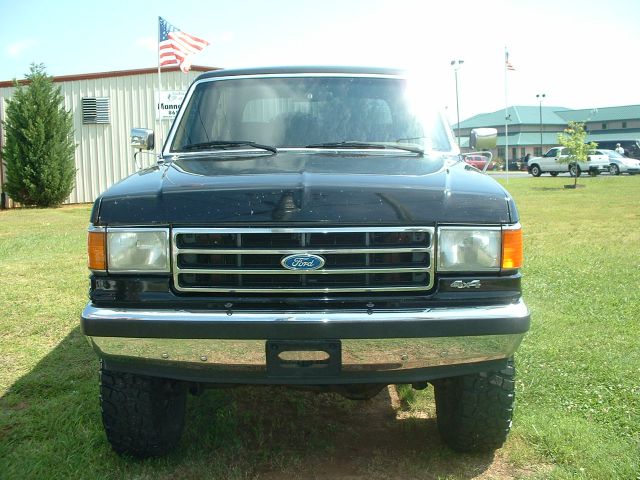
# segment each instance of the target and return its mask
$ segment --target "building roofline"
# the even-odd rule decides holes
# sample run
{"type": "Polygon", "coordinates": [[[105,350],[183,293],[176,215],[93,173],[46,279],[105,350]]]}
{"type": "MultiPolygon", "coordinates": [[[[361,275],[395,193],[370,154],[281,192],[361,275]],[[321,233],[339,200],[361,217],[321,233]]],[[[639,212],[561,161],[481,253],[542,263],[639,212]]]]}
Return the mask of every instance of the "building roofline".
{"type": "MultiPolygon", "coordinates": [[[[540,110],[540,106],[530,105],[511,105],[508,109],[504,108],[490,112],[477,114],[460,122],[460,128],[493,127],[504,125],[505,121],[504,118],[507,113],[510,117],[510,125],[539,125],[539,119],[538,113],[540,110]],[[534,117],[528,118],[532,113],[534,117]]],[[[557,106],[541,106],[543,122],[547,125],[566,125],[566,121],[560,117],[560,113],[570,110],[565,107],[557,106]]],[[[457,128],[457,124],[453,125],[457,128]]]]}
{"type": "Polygon", "coordinates": [[[640,104],[626,104],[628,105],[624,105],[604,106],[587,108],[577,109],[568,109],[569,112],[589,112],[595,110],[617,109],[619,108],[640,107],[640,104]]]}
{"type": "MultiPolygon", "coordinates": [[[[157,73],[157,67],[151,68],[135,69],[101,72],[71,75],[56,76],[52,77],[53,82],[57,83],[73,81],[88,80],[117,77],[141,75],[157,73]]],[[[218,67],[212,67],[192,65],[190,70],[201,72],[207,72],[221,69],[218,67]]],[[[7,87],[11,87],[15,86],[15,80],[0,81],[0,88],[7,87]]],[[[179,66],[163,67],[161,72],[171,72],[180,71],[179,66]]],[[[17,81],[19,85],[24,85],[28,83],[28,79],[21,79],[17,81]]]]}

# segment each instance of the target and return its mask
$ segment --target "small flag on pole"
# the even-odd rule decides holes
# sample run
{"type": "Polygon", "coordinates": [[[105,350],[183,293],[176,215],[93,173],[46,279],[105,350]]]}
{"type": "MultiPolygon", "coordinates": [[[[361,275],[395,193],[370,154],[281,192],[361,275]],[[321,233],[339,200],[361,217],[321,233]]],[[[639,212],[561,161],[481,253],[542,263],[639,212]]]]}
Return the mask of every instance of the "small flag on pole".
{"type": "Polygon", "coordinates": [[[191,57],[209,45],[209,42],[186,33],[178,29],[161,17],[159,17],[159,66],[168,66],[179,65],[184,74],[189,71],[191,67],[191,57]]]}
{"type": "Polygon", "coordinates": [[[515,71],[515,67],[513,67],[509,60],[509,55],[508,51],[505,50],[505,67],[506,69],[511,71],[515,71]]]}

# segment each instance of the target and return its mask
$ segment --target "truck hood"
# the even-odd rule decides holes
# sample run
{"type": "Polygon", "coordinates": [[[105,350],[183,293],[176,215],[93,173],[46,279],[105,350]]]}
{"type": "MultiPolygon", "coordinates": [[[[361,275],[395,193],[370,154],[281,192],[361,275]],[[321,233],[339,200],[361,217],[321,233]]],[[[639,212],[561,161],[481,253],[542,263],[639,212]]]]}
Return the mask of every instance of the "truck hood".
{"type": "Polygon", "coordinates": [[[96,202],[91,221],[97,225],[149,225],[200,226],[225,225],[260,226],[290,224],[323,225],[434,225],[441,222],[490,224],[515,222],[519,219],[514,203],[506,191],[493,179],[443,155],[419,157],[413,154],[391,154],[284,151],[274,155],[242,156],[230,153],[213,156],[209,155],[177,157],[170,163],[138,172],[110,188],[96,202]]]}

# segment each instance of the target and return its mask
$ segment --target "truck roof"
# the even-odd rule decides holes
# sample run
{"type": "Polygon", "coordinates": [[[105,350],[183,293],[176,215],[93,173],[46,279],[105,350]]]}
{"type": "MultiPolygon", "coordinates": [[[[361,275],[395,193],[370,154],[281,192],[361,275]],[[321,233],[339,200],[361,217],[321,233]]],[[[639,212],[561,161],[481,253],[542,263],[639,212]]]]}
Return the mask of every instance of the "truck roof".
{"type": "Polygon", "coordinates": [[[335,74],[376,75],[402,75],[406,73],[404,70],[398,69],[377,67],[333,66],[276,66],[272,67],[260,67],[229,69],[220,69],[204,73],[196,79],[199,80],[207,78],[252,75],[283,74],[335,74]]]}

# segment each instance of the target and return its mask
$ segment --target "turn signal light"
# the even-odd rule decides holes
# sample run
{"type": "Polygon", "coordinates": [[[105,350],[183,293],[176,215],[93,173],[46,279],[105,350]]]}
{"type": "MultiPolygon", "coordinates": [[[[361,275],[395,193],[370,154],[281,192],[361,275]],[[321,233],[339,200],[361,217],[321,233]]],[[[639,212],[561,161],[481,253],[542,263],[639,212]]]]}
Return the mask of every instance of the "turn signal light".
{"type": "Polygon", "coordinates": [[[106,241],[106,232],[102,231],[90,231],[88,234],[88,268],[92,270],[106,270],[106,251],[105,247],[106,241]]]}
{"type": "Polygon", "coordinates": [[[522,267],[523,263],[523,237],[521,228],[515,229],[506,229],[502,231],[502,260],[501,269],[517,269],[522,267]]]}

